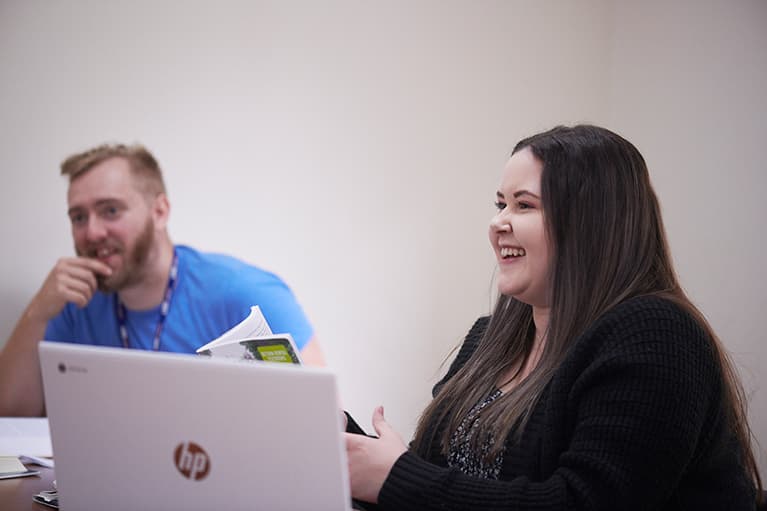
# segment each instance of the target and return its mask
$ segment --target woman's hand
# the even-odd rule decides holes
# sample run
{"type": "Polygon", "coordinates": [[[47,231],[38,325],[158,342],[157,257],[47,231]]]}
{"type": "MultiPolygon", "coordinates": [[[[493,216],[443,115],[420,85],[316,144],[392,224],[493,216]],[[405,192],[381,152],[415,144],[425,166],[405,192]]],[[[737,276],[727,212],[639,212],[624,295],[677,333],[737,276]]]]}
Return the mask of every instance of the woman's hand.
{"type": "Polygon", "coordinates": [[[383,484],[396,460],[408,449],[399,434],[395,432],[385,420],[383,414],[383,407],[379,406],[373,411],[372,424],[379,438],[377,439],[355,434],[345,434],[352,496],[357,499],[368,502],[376,503],[383,484]]]}

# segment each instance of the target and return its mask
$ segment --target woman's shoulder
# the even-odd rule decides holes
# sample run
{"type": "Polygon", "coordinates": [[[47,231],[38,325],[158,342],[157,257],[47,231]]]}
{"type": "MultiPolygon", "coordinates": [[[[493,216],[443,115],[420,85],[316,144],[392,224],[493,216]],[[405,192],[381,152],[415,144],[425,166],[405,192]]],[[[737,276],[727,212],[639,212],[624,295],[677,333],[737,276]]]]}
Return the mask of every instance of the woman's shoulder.
{"type": "Polygon", "coordinates": [[[464,343],[468,342],[474,344],[478,343],[483,336],[486,330],[490,320],[490,315],[485,315],[487,316],[482,316],[476,319],[466,336],[464,340],[464,343]]]}
{"type": "Polygon", "coordinates": [[[700,318],[696,318],[692,310],[670,298],[654,295],[643,295],[628,299],[611,308],[595,321],[590,330],[597,330],[601,329],[616,330],[624,334],[634,332],[658,332],[691,334],[697,337],[705,337],[706,335],[700,318]]]}
{"type": "Polygon", "coordinates": [[[474,323],[466,335],[456,358],[457,361],[462,364],[471,356],[484,336],[490,321],[491,316],[480,316],[474,323]]]}
{"type": "Polygon", "coordinates": [[[691,357],[701,362],[712,362],[714,355],[713,342],[704,326],[702,317],[696,317],[696,312],[669,298],[652,295],[647,295],[630,298],[611,308],[594,322],[575,344],[577,351],[595,351],[612,356],[623,354],[639,355],[641,352],[650,357],[679,356],[691,357]]]}
{"type": "Polygon", "coordinates": [[[557,369],[555,378],[557,387],[575,400],[587,392],[601,392],[603,396],[622,396],[637,402],[686,401],[696,395],[701,407],[715,406],[719,401],[721,389],[721,367],[716,347],[701,318],[697,318],[694,310],[667,298],[655,296],[642,296],[629,299],[605,312],[588,330],[571,344],[564,359],[557,369]]]}
{"type": "Polygon", "coordinates": [[[473,324],[463,341],[445,376],[432,388],[432,395],[435,396],[439,390],[466,362],[476,350],[479,343],[483,337],[490,320],[490,316],[480,316],[473,324]]]}
{"type": "Polygon", "coordinates": [[[653,315],[659,314],[664,316],[673,315],[689,315],[686,309],[675,300],[669,297],[653,294],[635,296],[624,300],[608,310],[604,315],[634,315],[636,314],[653,315]]]}

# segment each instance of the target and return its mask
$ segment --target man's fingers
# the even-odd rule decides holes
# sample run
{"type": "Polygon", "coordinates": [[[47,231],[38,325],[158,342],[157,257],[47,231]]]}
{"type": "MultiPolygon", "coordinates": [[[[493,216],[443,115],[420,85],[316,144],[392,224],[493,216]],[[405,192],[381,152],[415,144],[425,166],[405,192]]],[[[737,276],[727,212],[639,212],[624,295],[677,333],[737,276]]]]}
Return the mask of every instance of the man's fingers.
{"type": "Polygon", "coordinates": [[[101,261],[97,259],[90,258],[84,257],[80,257],[75,260],[83,264],[87,268],[93,272],[100,275],[107,276],[111,275],[112,269],[108,265],[101,261]]]}
{"type": "Polygon", "coordinates": [[[72,280],[78,280],[86,283],[90,289],[89,294],[91,294],[98,288],[98,276],[109,276],[112,272],[111,268],[102,262],[98,260],[82,257],[76,258],[68,258],[59,260],[54,271],[60,284],[62,283],[67,286],[72,286],[72,280]]]}
{"type": "Polygon", "coordinates": [[[85,257],[77,257],[75,258],[68,258],[60,260],[59,262],[62,266],[62,268],[70,270],[80,269],[97,275],[110,276],[112,273],[112,269],[103,262],[97,259],[85,257]]]}
{"type": "Polygon", "coordinates": [[[58,292],[67,302],[71,302],[81,307],[83,307],[89,303],[97,286],[95,277],[91,272],[84,276],[65,276],[58,282],[58,292]]]}
{"type": "Polygon", "coordinates": [[[66,302],[71,302],[81,307],[83,307],[89,303],[98,286],[98,275],[110,275],[113,270],[100,261],[82,257],[75,258],[63,258],[58,261],[47,278],[39,294],[39,304],[46,315],[51,317],[59,312],[66,302]]]}
{"type": "Polygon", "coordinates": [[[98,276],[103,274],[94,272],[91,267],[83,266],[73,266],[68,270],[67,275],[69,278],[78,280],[88,285],[92,294],[98,287],[98,276]]]}

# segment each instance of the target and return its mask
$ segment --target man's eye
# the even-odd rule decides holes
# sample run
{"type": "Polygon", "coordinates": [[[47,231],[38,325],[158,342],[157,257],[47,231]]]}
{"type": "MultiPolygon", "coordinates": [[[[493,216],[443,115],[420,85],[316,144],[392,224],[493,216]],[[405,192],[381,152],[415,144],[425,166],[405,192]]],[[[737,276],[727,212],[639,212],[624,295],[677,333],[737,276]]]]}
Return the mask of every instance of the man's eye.
{"type": "Polygon", "coordinates": [[[75,214],[77,215],[72,215],[70,216],[70,220],[73,225],[81,225],[85,222],[86,218],[86,216],[82,214],[75,214]]]}
{"type": "Polygon", "coordinates": [[[500,201],[496,201],[494,204],[498,211],[501,211],[505,209],[507,205],[504,203],[500,201]]]}
{"type": "Polygon", "coordinates": [[[102,211],[103,216],[108,217],[106,218],[116,217],[119,212],[118,208],[114,206],[107,206],[109,207],[105,207],[102,211]]]}

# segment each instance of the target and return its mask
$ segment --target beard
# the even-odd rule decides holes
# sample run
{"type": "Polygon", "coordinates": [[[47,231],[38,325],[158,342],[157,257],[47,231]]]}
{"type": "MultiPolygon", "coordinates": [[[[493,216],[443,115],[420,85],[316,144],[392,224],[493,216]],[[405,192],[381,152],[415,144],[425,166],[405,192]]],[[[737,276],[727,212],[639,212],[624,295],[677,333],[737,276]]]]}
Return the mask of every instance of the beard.
{"type": "Polygon", "coordinates": [[[87,246],[84,250],[76,249],[78,255],[97,259],[98,250],[105,246],[115,249],[123,258],[123,266],[118,270],[113,269],[112,275],[108,277],[101,275],[97,275],[98,290],[105,293],[117,292],[136,283],[140,282],[151,250],[153,246],[154,223],[152,218],[148,218],[146,224],[136,240],[132,248],[128,249],[120,242],[107,240],[101,243],[87,246]]]}

